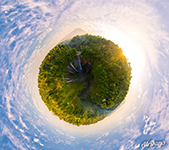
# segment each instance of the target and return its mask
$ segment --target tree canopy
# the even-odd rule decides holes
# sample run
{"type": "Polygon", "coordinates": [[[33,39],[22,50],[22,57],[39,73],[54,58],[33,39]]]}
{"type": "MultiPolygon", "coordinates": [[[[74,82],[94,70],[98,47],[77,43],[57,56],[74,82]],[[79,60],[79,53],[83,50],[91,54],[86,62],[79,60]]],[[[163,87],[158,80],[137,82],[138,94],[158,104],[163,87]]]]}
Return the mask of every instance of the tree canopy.
{"type": "Polygon", "coordinates": [[[127,60],[119,46],[108,40],[99,36],[94,36],[86,34],[82,36],[76,36],[69,41],[64,43],[64,42],[56,46],[48,53],[40,66],[39,70],[38,83],[39,91],[42,99],[47,106],[50,111],[51,111],[60,118],[72,124],[79,125],[84,125],[91,124],[103,119],[110,112],[114,109],[124,100],[129,88],[131,77],[131,69],[130,64],[127,60]]]}

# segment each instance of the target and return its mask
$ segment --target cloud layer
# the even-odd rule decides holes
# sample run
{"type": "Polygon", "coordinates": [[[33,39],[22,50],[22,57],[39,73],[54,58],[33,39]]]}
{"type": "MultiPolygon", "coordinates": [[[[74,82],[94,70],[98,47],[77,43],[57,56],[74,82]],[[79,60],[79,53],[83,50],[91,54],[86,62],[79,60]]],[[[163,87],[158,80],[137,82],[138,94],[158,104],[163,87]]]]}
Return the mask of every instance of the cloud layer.
{"type": "MultiPolygon", "coordinates": [[[[168,10],[169,2],[164,0],[160,1],[145,1],[137,2],[133,0],[108,0],[90,1],[86,0],[72,1],[64,0],[38,1],[31,0],[17,1],[9,1],[0,2],[0,75],[0,138],[0,147],[4,149],[56,149],[95,149],[140,149],[140,144],[146,140],[164,140],[168,141],[169,129],[168,117],[169,112],[168,97],[169,90],[168,86],[169,74],[167,67],[169,63],[168,59],[169,51],[168,47],[169,43],[169,29],[168,27],[169,23],[166,17],[169,13],[168,10]],[[121,47],[133,66],[133,78],[129,93],[124,104],[117,110],[104,120],[97,124],[85,127],[77,127],[61,121],[56,117],[51,114],[41,100],[38,93],[37,82],[38,68],[41,62],[50,49],[64,37],[76,28],[80,28],[86,32],[103,36],[115,42],[121,47]]],[[[162,148],[168,149],[167,145],[162,148]]]]}

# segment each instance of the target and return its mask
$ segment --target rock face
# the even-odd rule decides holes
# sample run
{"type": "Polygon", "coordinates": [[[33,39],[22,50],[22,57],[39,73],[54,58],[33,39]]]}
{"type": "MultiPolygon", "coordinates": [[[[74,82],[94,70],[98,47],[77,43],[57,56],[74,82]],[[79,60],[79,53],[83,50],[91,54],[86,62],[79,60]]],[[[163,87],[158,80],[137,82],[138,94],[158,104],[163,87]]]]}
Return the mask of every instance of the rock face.
{"type": "Polygon", "coordinates": [[[79,97],[83,95],[81,94],[84,94],[86,90],[90,87],[90,82],[87,78],[87,74],[89,74],[91,72],[92,68],[93,67],[89,64],[84,62],[82,64],[81,59],[79,54],[78,57],[78,58],[73,61],[73,64],[69,63],[71,64],[67,66],[68,78],[66,78],[66,82],[68,83],[73,82],[78,82],[82,83],[86,82],[87,84],[85,88],[78,94],[79,97]],[[73,78],[75,79],[72,79],[73,78]]]}

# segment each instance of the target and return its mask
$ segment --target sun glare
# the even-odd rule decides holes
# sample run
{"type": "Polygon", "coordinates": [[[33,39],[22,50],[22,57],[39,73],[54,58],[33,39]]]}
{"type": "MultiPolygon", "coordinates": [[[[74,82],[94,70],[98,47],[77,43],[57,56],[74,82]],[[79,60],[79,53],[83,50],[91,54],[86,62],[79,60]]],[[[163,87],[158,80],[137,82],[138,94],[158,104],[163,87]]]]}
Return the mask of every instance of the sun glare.
{"type": "Polygon", "coordinates": [[[142,50],[142,46],[138,43],[140,42],[136,41],[132,35],[126,34],[116,30],[117,31],[108,32],[109,34],[105,36],[108,38],[116,44],[118,44],[122,49],[124,54],[128,60],[131,64],[132,70],[132,76],[134,77],[138,77],[140,73],[141,69],[142,70],[145,63],[145,61],[144,56],[142,50]]]}

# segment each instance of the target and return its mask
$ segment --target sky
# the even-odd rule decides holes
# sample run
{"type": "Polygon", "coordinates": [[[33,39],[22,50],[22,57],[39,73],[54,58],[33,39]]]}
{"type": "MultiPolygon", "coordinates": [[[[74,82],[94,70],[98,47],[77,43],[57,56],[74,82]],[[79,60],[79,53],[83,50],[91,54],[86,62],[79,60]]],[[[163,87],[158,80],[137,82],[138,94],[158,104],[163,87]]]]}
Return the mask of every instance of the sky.
{"type": "Polygon", "coordinates": [[[165,141],[165,145],[159,148],[154,146],[152,149],[168,149],[169,135],[169,82],[169,73],[168,69],[169,61],[169,21],[167,16],[169,15],[169,2],[166,0],[142,0],[138,1],[130,0],[95,0],[91,1],[87,0],[48,0],[22,0],[10,1],[6,0],[0,3],[0,101],[0,147],[5,150],[16,149],[75,149],[79,150],[92,149],[111,149],[115,150],[142,149],[141,144],[145,141],[149,141],[153,139],[156,141],[165,141]],[[123,103],[105,119],[93,125],[79,127],[67,123],[61,120],[48,111],[39,94],[37,85],[38,69],[42,61],[48,52],[62,39],[76,28],[79,28],[90,34],[102,36],[118,44],[123,50],[123,52],[131,63],[132,71],[132,78],[130,88],[127,96],[123,103]]]}

